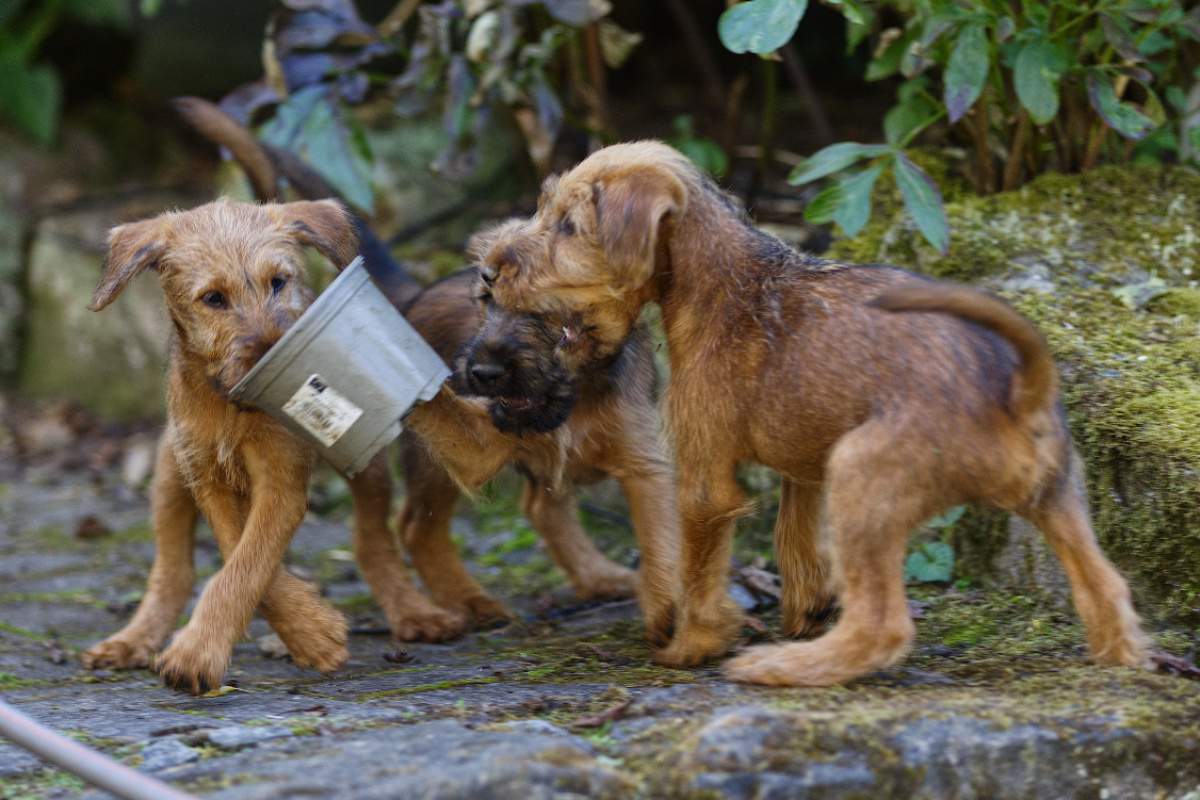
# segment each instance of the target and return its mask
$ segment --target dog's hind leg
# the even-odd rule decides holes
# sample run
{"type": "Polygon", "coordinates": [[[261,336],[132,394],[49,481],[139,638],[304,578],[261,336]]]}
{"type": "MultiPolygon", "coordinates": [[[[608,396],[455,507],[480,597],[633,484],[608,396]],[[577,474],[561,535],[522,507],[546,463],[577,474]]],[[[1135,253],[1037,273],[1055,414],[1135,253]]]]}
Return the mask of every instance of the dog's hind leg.
{"type": "Polygon", "coordinates": [[[461,494],[458,486],[445,470],[426,450],[428,445],[413,433],[406,430],[400,439],[406,497],[396,522],[403,546],[407,549],[428,593],[439,606],[465,614],[479,622],[490,623],[511,619],[509,612],[483,588],[467,571],[449,530],[455,504],[461,494]]]}
{"type": "Polygon", "coordinates": [[[441,641],[460,634],[466,621],[461,614],[437,606],[418,591],[404,563],[389,524],[393,484],[385,454],[380,453],[370,463],[366,469],[350,481],[355,507],[353,546],[358,566],[381,607],[395,638],[410,641],[441,641]]]}
{"type": "Polygon", "coordinates": [[[883,422],[865,425],[842,437],[830,455],[827,472],[827,510],[837,562],[844,582],[843,613],[832,631],[813,641],[756,647],[730,661],[725,668],[727,675],[737,681],[786,686],[826,686],[841,683],[870,671],[886,667],[902,657],[915,632],[906,603],[902,569],[909,532],[937,510],[937,495],[927,491],[934,465],[913,463],[912,447],[897,447],[892,431],[903,426],[883,422]]]}
{"type": "Polygon", "coordinates": [[[1076,455],[1069,464],[1070,472],[1049,488],[1031,506],[1017,510],[1042,531],[1060,559],[1071,585],[1074,604],[1086,627],[1092,659],[1102,663],[1137,666],[1145,666],[1148,660],[1148,642],[1140,627],[1140,620],[1132,606],[1128,585],[1099,550],[1091,524],[1076,455]]]}
{"type": "Polygon", "coordinates": [[[175,628],[192,592],[195,578],[193,556],[195,526],[198,514],[192,494],[183,484],[168,431],[160,442],[152,492],[152,523],[155,534],[156,553],[145,593],[132,619],[121,631],[83,652],[79,658],[87,669],[126,669],[148,667],[151,658],[175,628]]]}
{"type": "Polygon", "coordinates": [[[791,637],[811,636],[824,630],[836,608],[837,594],[827,539],[827,526],[823,526],[821,511],[823,488],[820,484],[797,482],[784,476],[781,482],[780,504],[775,526],[775,557],[782,579],[782,626],[784,634],[791,637]]]}
{"type": "Polygon", "coordinates": [[[670,644],[654,656],[658,662],[670,666],[692,666],[708,658],[722,654],[735,638],[744,620],[744,613],[728,593],[732,540],[736,519],[745,512],[744,495],[736,480],[735,463],[719,465],[705,471],[696,469],[696,461],[680,456],[679,511],[681,522],[681,553],[680,576],[682,586],[675,633],[670,644]]]}

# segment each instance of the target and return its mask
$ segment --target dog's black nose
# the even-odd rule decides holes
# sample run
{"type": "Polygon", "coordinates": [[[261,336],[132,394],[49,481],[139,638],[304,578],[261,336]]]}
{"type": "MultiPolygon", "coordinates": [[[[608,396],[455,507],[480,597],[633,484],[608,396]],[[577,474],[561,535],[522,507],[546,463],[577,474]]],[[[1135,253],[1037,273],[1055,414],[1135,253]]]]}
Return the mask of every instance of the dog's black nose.
{"type": "Polygon", "coordinates": [[[495,384],[503,377],[505,370],[503,366],[494,362],[482,361],[476,361],[470,365],[469,370],[473,380],[481,387],[489,387],[495,384]]]}

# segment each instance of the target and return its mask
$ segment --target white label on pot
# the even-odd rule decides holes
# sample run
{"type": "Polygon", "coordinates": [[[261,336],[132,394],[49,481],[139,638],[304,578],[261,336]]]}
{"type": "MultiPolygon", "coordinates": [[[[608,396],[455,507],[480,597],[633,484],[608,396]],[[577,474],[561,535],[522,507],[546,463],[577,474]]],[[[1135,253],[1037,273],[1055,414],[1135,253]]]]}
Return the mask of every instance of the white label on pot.
{"type": "Polygon", "coordinates": [[[312,374],[281,409],[326,447],[332,447],[346,432],[362,414],[363,410],[334,389],[319,374],[312,374]]]}

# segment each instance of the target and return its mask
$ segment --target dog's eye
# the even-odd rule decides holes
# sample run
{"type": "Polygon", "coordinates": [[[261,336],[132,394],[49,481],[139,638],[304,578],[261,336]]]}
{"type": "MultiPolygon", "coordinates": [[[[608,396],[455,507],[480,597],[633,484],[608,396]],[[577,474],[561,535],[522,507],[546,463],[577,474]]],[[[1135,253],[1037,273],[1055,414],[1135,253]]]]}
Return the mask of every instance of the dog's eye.
{"type": "Polygon", "coordinates": [[[563,217],[559,223],[559,230],[563,235],[570,236],[575,234],[576,230],[575,225],[569,217],[563,217]]]}
{"type": "Polygon", "coordinates": [[[201,299],[204,304],[212,308],[219,309],[227,308],[228,303],[224,295],[216,291],[210,291],[202,295],[201,299]]]}
{"type": "Polygon", "coordinates": [[[483,290],[478,293],[476,297],[477,302],[485,305],[489,303],[492,299],[492,295],[490,291],[483,290]]]}
{"type": "Polygon", "coordinates": [[[287,284],[287,278],[280,275],[275,275],[270,282],[270,286],[273,293],[277,293],[287,284]]]}

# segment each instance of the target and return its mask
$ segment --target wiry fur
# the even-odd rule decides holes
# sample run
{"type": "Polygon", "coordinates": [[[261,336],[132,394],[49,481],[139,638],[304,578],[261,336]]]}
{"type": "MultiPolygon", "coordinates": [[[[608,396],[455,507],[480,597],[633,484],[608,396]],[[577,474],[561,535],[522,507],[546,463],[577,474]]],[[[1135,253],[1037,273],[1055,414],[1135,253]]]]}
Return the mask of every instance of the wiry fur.
{"type": "MultiPolygon", "coordinates": [[[[197,514],[202,513],[214,531],[226,563],[207,585],[188,623],[158,658],[156,667],[167,686],[198,694],[220,686],[233,646],[245,629],[256,605],[284,642],[298,665],[330,672],[347,659],[345,619],[319,599],[312,587],[282,568],[284,553],[307,508],[307,483],[316,458],[312,450],[264,412],[230,403],[226,394],[307,308],[313,295],[303,284],[303,246],[314,246],[341,268],[354,256],[356,243],[352,221],[340,203],[325,201],[260,206],[220,201],[188,211],[170,213],[114,229],[110,234],[109,259],[89,308],[104,309],[138,273],[157,272],[174,329],[168,379],[169,420],[160,445],[153,490],[153,519],[157,549],[146,593],[132,620],[120,632],[82,653],[81,660],[89,669],[146,667],[175,627],[195,584],[192,552],[197,514]]],[[[354,536],[368,582],[389,602],[404,606],[406,619],[425,638],[439,638],[459,621],[421,596],[410,581],[387,528],[392,486],[386,463],[380,457],[350,483],[357,511],[354,536]]]]}
{"type": "Polygon", "coordinates": [[[1097,549],[1048,354],[1037,330],[997,300],[895,268],[839,264],[798,252],[750,226],[740,211],[680,153],[660,143],[645,142],[606,147],[545,186],[535,219],[498,237],[482,264],[496,304],[567,326],[577,344],[565,349],[563,362],[578,365],[610,355],[650,300],[660,303],[672,369],[666,404],[678,462],[684,592],[674,640],[659,659],[683,667],[724,652],[739,627],[741,616],[726,590],[732,526],[745,504],[735,471],[739,462],[760,462],[782,473],[783,487],[775,547],[784,582],[784,629],[793,636],[820,630],[824,610],[839,593],[844,611],[836,628],[816,641],[756,648],[730,662],[726,671],[737,680],[784,685],[830,685],[901,659],[914,633],[903,594],[902,567],[908,532],[946,506],[975,501],[988,501],[1022,514],[1041,527],[1066,568],[1095,659],[1106,663],[1143,664],[1148,654],[1126,583],[1097,549]]]}

